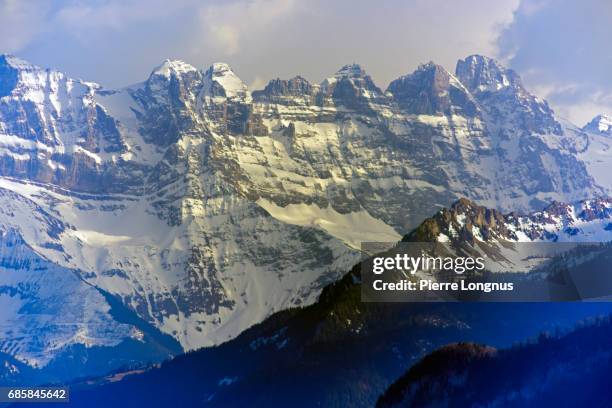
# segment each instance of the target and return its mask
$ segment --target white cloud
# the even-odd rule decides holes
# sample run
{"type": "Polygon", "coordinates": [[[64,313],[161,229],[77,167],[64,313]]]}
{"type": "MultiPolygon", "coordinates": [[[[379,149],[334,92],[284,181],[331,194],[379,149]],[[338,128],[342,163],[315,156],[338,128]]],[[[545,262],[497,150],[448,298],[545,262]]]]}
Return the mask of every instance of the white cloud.
{"type": "MultiPolygon", "coordinates": [[[[510,22],[519,0],[466,0],[455,2],[444,0],[333,0],[101,0],[82,2],[74,0],[38,0],[43,4],[53,4],[52,11],[41,14],[40,18],[24,17],[28,24],[14,24],[14,38],[24,38],[10,48],[36,63],[61,69],[73,75],[96,81],[108,86],[119,86],[142,80],[154,66],[167,58],[180,58],[203,69],[215,61],[229,62],[246,83],[261,83],[275,77],[285,78],[300,75],[317,82],[330,75],[347,62],[361,63],[383,89],[388,82],[413,70],[421,63],[433,60],[453,70],[457,59],[473,53],[494,54],[498,45],[495,40],[500,29],[510,22]],[[46,35],[30,29],[39,25],[30,21],[40,21],[46,35]]],[[[18,2],[37,5],[36,0],[18,2]]]]}
{"type": "Polygon", "coordinates": [[[140,22],[162,20],[182,8],[193,5],[193,1],[183,0],[150,0],[146,1],[138,0],[106,0],[90,4],[84,2],[67,5],[59,10],[56,15],[56,23],[65,27],[70,30],[81,30],[104,29],[122,30],[132,24],[140,22]]]}
{"type": "Polygon", "coordinates": [[[599,92],[592,98],[582,98],[575,103],[561,104],[558,106],[557,110],[561,116],[568,118],[572,118],[573,122],[581,126],[591,121],[597,114],[603,113],[612,114],[612,94],[606,94],[599,92]]]}
{"type": "Polygon", "coordinates": [[[250,0],[248,1],[230,2],[218,4],[203,5],[199,13],[202,32],[199,37],[204,39],[210,47],[216,51],[220,57],[233,56],[241,50],[242,41],[246,39],[251,40],[265,33],[276,20],[296,11],[298,2],[291,0],[250,0]]]}
{"type": "Polygon", "coordinates": [[[235,26],[227,24],[210,24],[208,34],[210,34],[213,40],[213,44],[212,45],[219,49],[220,53],[226,56],[231,56],[238,53],[240,46],[239,39],[240,41],[240,31],[235,26]]]}
{"type": "Polygon", "coordinates": [[[598,113],[612,113],[612,52],[609,44],[612,37],[612,4],[607,0],[586,0],[579,2],[568,0],[523,0],[513,16],[513,21],[501,33],[498,43],[499,56],[520,73],[529,87],[548,99],[557,112],[578,124],[583,124],[598,113]]]}
{"type": "Polygon", "coordinates": [[[259,90],[264,88],[267,84],[269,80],[270,79],[265,79],[261,77],[258,76],[254,78],[254,79],[248,86],[250,90],[259,90]]]}

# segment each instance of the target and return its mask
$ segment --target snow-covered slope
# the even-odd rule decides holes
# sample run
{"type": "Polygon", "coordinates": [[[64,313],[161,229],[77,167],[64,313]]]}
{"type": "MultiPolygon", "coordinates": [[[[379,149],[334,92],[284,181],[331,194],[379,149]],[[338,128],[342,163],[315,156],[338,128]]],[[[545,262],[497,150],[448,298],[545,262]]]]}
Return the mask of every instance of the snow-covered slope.
{"type": "MultiPolygon", "coordinates": [[[[203,71],[181,61],[165,61],[142,83],[116,90],[69,78],[57,71],[42,69],[8,55],[0,58],[0,186],[6,194],[0,196],[0,227],[19,235],[32,254],[55,266],[54,273],[71,273],[79,284],[111,294],[139,318],[178,340],[185,350],[224,342],[279,309],[312,303],[324,285],[336,279],[358,260],[360,241],[395,241],[436,210],[463,196],[503,210],[531,210],[553,200],[571,201],[598,196],[604,191],[592,178],[576,149],[576,135],[560,124],[546,103],[525,90],[516,74],[485,57],[473,56],[459,62],[455,76],[432,62],[395,81],[383,92],[358,64],[347,65],[318,85],[299,77],[273,80],[263,90],[251,92],[227,64],[218,63],[203,71]]],[[[116,321],[100,301],[83,323],[105,320],[119,339],[133,330],[116,321]]],[[[39,350],[24,341],[11,352],[25,362],[39,350]]],[[[23,315],[17,307],[2,315],[3,323],[23,315]]],[[[61,353],[62,347],[46,347],[46,362],[61,353]]],[[[86,344],[85,337],[69,330],[73,343],[86,344]]]]}
{"type": "Polygon", "coordinates": [[[116,346],[127,338],[137,339],[143,336],[142,332],[132,326],[114,321],[109,313],[110,307],[103,296],[94,288],[81,281],[74,272],[58,266],[38,256],[21,238],[15,231],[9,229],[2,232],[0,236],[0,249],[2,253],[2,265],[0,271],[0,303],[2,310],[0,351],[16,356],[22,361],[34,367],[44,367],[54,356],[53,350],[61,350],[69,346],[79,344],[86,347],[99,346],[116,346]]]}
{"type": "Polygon", "coordinates": [[[33,368],[45,369],[45,373],[24,376],[19,369],[2,374],[5,381],[14,381],[18,384],[26,384],[36,379],[50,381],[61,381],[84,375],[95,374],[146,361],[158,361],[180,351],[180,346],[140,319],[129,318],[135,314],[122,306],[113,305],[104,292],[84,280],[82,270],[70,268],[69,253],[62,248],[61,237],[69,232],[76,233],[74,226],[58,218],[58,212],[48,212],[35,202],[12,190],[0,186],[0,351],[33,368]],[[108,349],[113,350],[113,359],[109,360],[104,355],[108,349]]]}

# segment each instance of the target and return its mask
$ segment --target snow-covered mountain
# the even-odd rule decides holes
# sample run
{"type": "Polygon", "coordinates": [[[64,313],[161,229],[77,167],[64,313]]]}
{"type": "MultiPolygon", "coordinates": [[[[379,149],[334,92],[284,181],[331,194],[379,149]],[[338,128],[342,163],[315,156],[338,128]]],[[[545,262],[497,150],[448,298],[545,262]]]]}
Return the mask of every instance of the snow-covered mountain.
{"type": "Polygon", "coordinates": [[[597,134],[612,135],[612,117],[604,114],[598,115],[587,124],[583,128],[584,131],[597,134]]]}
{"type": "Polygon", "coordinates": [[[2,325],[20,321],[20,330],[5,333],[4,351],[22,361],[50,362],[70,346],[107,347],[138,336],[137,326],[124,323],[109,311],[108,301],[95,294],[106,293],[144,322],[175,338],[185,350],[224,342],[275,311],[313,302],[323,287],[340,276],[360,259],[360,241],[396,241],[439,207],[448,205],[461,196],[504,210],[532,210],[554,200],[570,202],[603,195],[607,187],[590,168],[578,147],[590,134],[557,120],[546,102],[527,92],[516,73],[483,56],[472,56],[458,63],[455,76],[432,62],[393,82],[384,93],[358,65],[347,65],[318,85],[299,77],[273,80],[262,90],[251,92],[227,64],[218,63],[203,71],[180,61],[165,61],[142,83],[114,91],[58,73],[6,55],[0,58],[0,187],[1,229],[27,248],[26,255],[46,263],[51,271],[75,277],[56,298],[57,311],[69,304],[80,325],[66,326],[61,335],[33,347],[23,336],[31,318],[22,308],[15,288],[48,274],[31,268],[2,280],[2,325]],[[113,332],[113,336],[82,335],[94,332],[94,326],[113,332]],[[81,289],[97,300],[84,303],[81,289]]]}
{"type": "Polygon", "coordinates": [[[576,150],[579,160],[583,161],[587,167],[587,171],[596,179],[599,184],[605,187],[608,193],[612,188],[612,175],[610,171],[610,164],[612,160],[612,117],[603,114],[597,116],[590,122],[585,127],[579,128],[571,124],[566,124],[566,131],[574,141],[574,149],[576,150]]]}
{"type": "MultiPolygon", "coordinates": [[[[467,199],[462,198],[449,207],[440,210],[404,237],[402,242],[437,242],[444,243],[442,252],[457,256],[471,255],[484,257],[487,271],[502,273],[521,273],[517,277],[534,272],[539,271],[540,275],[548,277],[553,265],[562,264],[563,257],[575,254],[573,262],[578,263],[578,259],[584,256],[582,261],[596,257],[602,243],[612,243],[612,198],[591,199],[573,203],[564,203],[554,202],[542,210],[526,214],[513,212],[505,214],[495,209],[486,208],[467,199]]],[[[420,271],[419,275],[429,278],[438,278],[437,274],[429,271],[420,271]]],[[[399,248],[409,252],[413,247],[407,246],[399,248]]],[[[602,271],[598,270],[596,275],[601,276],[602,271]]],[[[434,247],[429,247],[429,251],[435,251],[434,247]]]]}

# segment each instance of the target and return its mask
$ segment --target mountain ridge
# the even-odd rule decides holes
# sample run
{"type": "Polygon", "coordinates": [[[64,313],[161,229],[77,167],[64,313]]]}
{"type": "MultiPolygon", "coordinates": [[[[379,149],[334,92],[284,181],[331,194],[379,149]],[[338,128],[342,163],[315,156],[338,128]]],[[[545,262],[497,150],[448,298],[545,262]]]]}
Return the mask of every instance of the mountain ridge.
{"type": "Polygon", "coordinates": [[[506,406],[533,406],[552,405],[579,406],[585,403],[600,404],[609,402],[612,397],[607,386],[600,376],[608,371],[611,363],[609,345],[605,340],[610,332],[610,315],[577,324],[574,329],[561,334],[541,333],[537,338],[525,340],[519,344],[501,350],[473,343],[462,343],[445,346],[426,356],[386,390],[377,402],[376,408],[449,405],[464,406],[499,404],[506,406]]]}
{"type": "MultiPolygon", "coordinates": [[[[610,185],[605,177],[595,179],[575,146],[590,135],[559,123],[546,103],[528,92],[515,74],[485,57],[469,57],[455,75],[432,63],[396,83],[390,92],[383,92],[360,66],[351,63],[318,85],[299,79],[274,81],[262,91],[251,92],[227,64],[216,64],[204,71],[178,61],[165,61],[140,84],[114,90],[20,62],[0,73],[0,186],[52,216],[32,218],[26,205],[4,215],[3,226],[11,226],[38,255],[76,274],[86,282],[116,297],[140,318],[179,341],[186,351],[227,341],[278,310],[314,303],[323,287],[341,277],[360,257],[359,242],[366,240],[394,242],[430,215],[432,208],[443,208],[462,196],[502,210],[530,210],[550,201],[575,201],[604,195],[610,185]],[[53,237],[45,232],[55,220],[68,226],[53,237]]],[[[7,194],[0,203],[11,209],[7,194]]],[[[58,350],[52,340],[47,352],[58,350]]],[[[8,289],[19,283],[5,282],[8,289]]]]}

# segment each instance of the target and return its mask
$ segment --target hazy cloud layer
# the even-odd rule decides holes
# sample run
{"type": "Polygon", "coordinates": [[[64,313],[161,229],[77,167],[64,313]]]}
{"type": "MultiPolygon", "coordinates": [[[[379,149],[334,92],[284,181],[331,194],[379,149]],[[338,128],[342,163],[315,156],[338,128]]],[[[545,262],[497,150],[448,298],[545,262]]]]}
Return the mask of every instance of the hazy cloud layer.
{"type": "Polygon", "coordinates": [[[549,100],[559,113],[582,125],[598,113],[612,113],[612,3],[608,0],[523,0],[515,14],[512,23],[504,29],[499,39],[499,54],[522,75],[525,81],[535,92],[549,100]]]}
{"type": "Polygon", "coordinates": [[[456,60],[475,53],[501,57],[524,76],[530,88],[549,98],[556,109],[575,120],[583,121],[595,111],[609,110],[612,85],[610,48],[605,42],[611,37],[610,6],[603,0],[570,1],[522,0],[469,0],[458,1],[438,0],[309,0],[92,0],[87,2],[72,0],[0,0],[0,52],[14,53],[41,65],[61,69],[72,75],[116,87],[144,80],[153,68],[167,58],[179,58],[203,69],[215,61],[229,62],[243,79],[253,87],[261,87],[271,78],[300,74],[313,81],[319,81],[335,72],[343,64],[357,62],[363,65],[381,88],[396,77],[411,72],[421,63],[433,60],[453,71],[456,60]]]}
{"type": "Polygon", "coordinates": [[[45,18],[50,5],[48,2],[27,2],[19,0],[0,0],[0,52],[7,53],[17,52],[36,38],[41,31],[41,27],[45,24],[45,18]]]}
{"type": "Polygon", "coordinates": [[[420,63],[435,60],[453,70],[456,59],[471,53],[493,54],[495,50],[495,33],[511,19],[517,0],[449,2],[445,0],[384,0],[380,1],[340,0],[333,1],[315,0],[233,0],[228,1],[166,0],[102,0],[83,2],[64,0],[27,2],[29,7],[18,6],[26,1],[0,0],[1,23],[10,22],[14,40],[5,35],[0,41],[2,51],[13,52],[42,65],[49,65],[110,86],[116,86],[144,79],[153,67],[166,58],[181,58],[201,68],[219,60],[229,62],[247,82],[261,82],[277,76],[301,74],[316,82],[336,71],[342,64],[360,62],[382,86],[396,77],[411,71],[420,63]]]}

